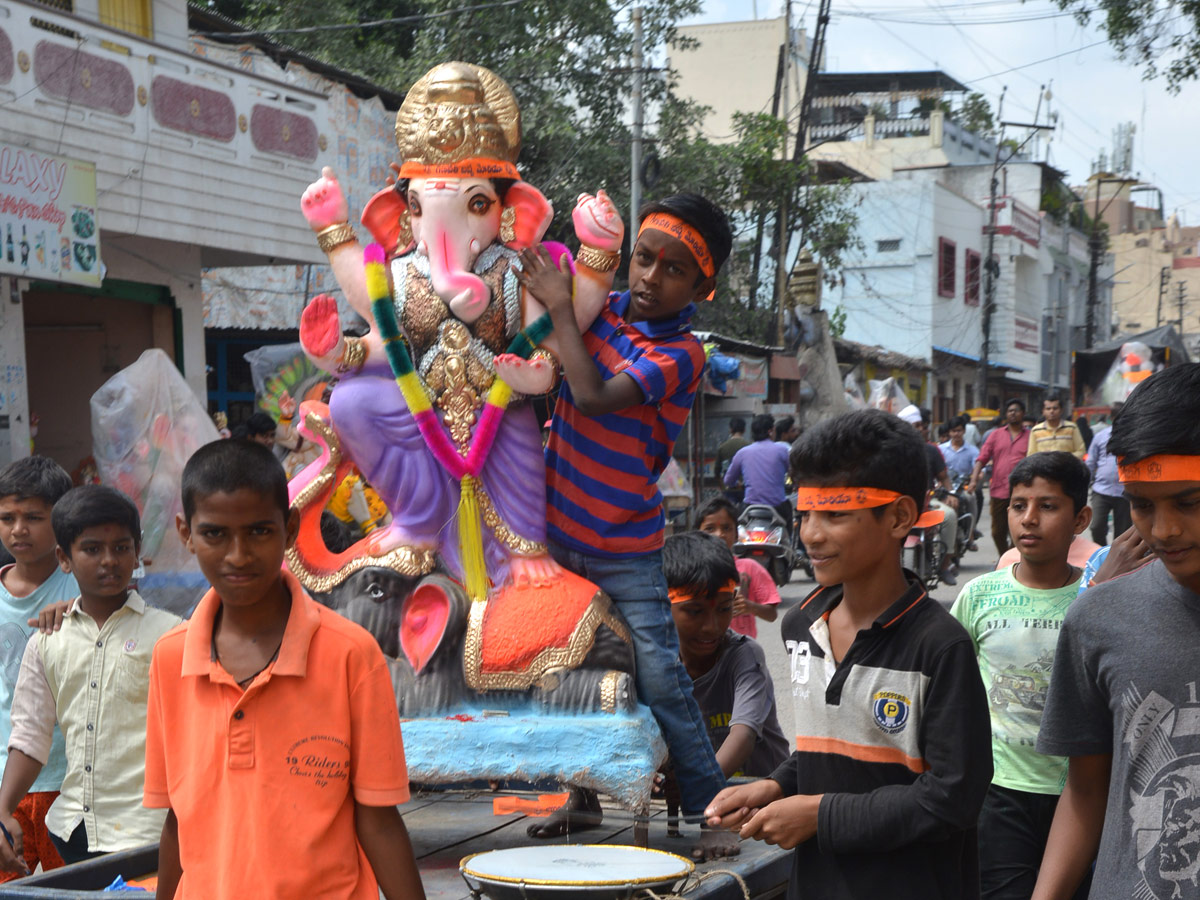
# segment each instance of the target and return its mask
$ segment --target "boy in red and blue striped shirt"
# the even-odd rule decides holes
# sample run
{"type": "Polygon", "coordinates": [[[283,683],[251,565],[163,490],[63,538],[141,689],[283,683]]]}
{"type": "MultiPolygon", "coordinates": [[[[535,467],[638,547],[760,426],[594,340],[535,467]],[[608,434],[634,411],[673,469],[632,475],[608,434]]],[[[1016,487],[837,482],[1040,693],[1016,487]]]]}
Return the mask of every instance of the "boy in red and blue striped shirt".
{"type": "MultiPolygon", "coordinates": [[[[724,212],[696,194],[679,194],[642,208],[642,224],[630,264],[628,293],[614,294],[586,333],[579,332],[572,303],[570,275],[553,267],[544,251],[528,250],[522,254],[523,283],[551,314],[565,378],[554,413],[547,450],[548,536],[552,555],[562,566],[593,581],[611,597],[631,629],[636,655],[638,696],[654,713],[668,745],[679,784],[684,816],[701,822],[705,805],[725,785],[680,656],[662,568],[664,514],[657,484],[690,411],[705,364],[704,348],[689,328],[696,302],[712,297],[717,271],[729,254],[733,238],[724,212]]],[[[575,792],[569,811],[537,829],[535,836],[550,836],[599,822],[596,799],[575,792]]],[[[701,856],[736,853],[736,844],[702,847],[701,856]]],[[[598,256],[584,252],[580,264],[598,256]]]]}

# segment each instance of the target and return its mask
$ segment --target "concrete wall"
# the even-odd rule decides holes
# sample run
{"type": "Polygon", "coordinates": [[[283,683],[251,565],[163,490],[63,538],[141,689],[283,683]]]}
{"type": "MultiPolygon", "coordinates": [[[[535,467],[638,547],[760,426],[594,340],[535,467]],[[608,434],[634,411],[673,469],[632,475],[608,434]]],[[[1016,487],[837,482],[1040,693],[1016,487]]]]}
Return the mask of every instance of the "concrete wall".
{"type": "Polygon", "coordinates": [[[193,55],[186,37],[186,7],[182,0],[157,0],[153,6],[155,29],[166,44],[147,40],[19,0],[6,0],[12,12],[0,24],[16,49],[32,53],[35,62],[26,73],[15,67],[12,78],[0,88],[0,141],[96,164],[98,221],[105,238],[111,231],[203,246],[205,265],[241,265],[325,261],[298,209],[298,198],[318,169],[319,144],[326,142],[327,101],[321,93],[212,62],[193,55]],[[76,54],[89,79],[69,88],[38,82],[39,56],[61,67],[76,54]],[[40,22],[80,32],[84,44],[40,26],[40,22]]]}
{"type": "Polygon", "coordinates": [[[1117,323],[1119,332],[1130,333],[1151,329],[1160,324],[1159,307],[1159,280],[1163,267],[1170,269],[1167,289],[1161,305],[1161,324],[1174,323],[1179,319],[1179,283],[1184,284],[1184,334],[1200,333],[1200,258],[1194,245],[1190,243],[1177,249],[1168,246],[1163,229],[1151,231],[1116,235],[1111,240],[1116,274],[1112,291],[1113,317],[1117,323]]]}
{"type": "MultiPolygon", "coordinates": [[[[678,75],[677,94],[712,108],[702,125],[702,134],[713,142],[722,143],[734,141],[733,113],[770,113],[778,60],[778,49],[785,39],[784,18],[688,26],[679,29],[680,36],[697,40],[698,46],[688,49],[672,48],[668,62],[678,75]]],[[[789,108],[798,108],[802,95],[807,63],[804,33],[793,30],[796,54],[792,60],[788,90],[789,108]]]]}
{"type": "Polygon", "coordinates": [[[979,205],[940,184],[933,186],[934,218],[932,225],[930,270],[932,281],[930,295],[933,306],[931,321],[931,344],[971,355],[980,354],[981,338],[981,312],[983,300],[983,273],[981,269],[978,302],[974,305],[967,303],[966,266],[966,251],[978,252],[982,266],[984,247],[983,227],[986,222],[986,213],[979,205]],[[954,293],[953,297],[941,297],[937,289],[937,263],[938,237],[955,242],[955,272],[954,293]]]}

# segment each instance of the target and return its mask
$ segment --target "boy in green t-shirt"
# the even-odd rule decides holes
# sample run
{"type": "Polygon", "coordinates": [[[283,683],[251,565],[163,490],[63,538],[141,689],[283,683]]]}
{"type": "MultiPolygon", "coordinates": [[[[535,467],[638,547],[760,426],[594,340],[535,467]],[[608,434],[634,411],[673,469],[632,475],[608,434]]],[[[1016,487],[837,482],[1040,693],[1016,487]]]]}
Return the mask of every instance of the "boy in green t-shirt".
{"type": "Polygon", "coordinates": [[[979,820],[981,895],[986,900],[1027,900],[1033,889],[1057,803],[1066,781],[1067,759],[1035,752],[1056,644],[1063,617],[1077,595],[1080,570],[1069,563],[1068,554],[1073,538],[1087,528],[1092,515],[1087,503],[1089,471],[1072,453],[1051,450],[1025,458],[1011,472],[1008,527],[1021,558],[1011,566],[974,579],[963,588],[951,611],[971,636],[989,698],[994,774],[979,820]]]}

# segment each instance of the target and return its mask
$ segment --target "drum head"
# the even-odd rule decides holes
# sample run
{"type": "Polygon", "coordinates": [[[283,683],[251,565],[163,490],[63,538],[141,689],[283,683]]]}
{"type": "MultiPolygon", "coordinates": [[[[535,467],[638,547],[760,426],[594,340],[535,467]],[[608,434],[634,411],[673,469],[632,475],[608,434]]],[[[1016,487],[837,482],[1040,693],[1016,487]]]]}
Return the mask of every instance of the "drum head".
{"type": "Polygon", "coordinates": [[[614,888],[672,883],[689,875],[694,869],[693,863],[685,858],[661,851],[620,845],[547,846],[543,845],[491,851],[468,856],[460,862],[460,871],[471,886],[517,886],[550,888],[556,893],[577,890],[579,896],[598,896],[594,888],[614,888]]]}

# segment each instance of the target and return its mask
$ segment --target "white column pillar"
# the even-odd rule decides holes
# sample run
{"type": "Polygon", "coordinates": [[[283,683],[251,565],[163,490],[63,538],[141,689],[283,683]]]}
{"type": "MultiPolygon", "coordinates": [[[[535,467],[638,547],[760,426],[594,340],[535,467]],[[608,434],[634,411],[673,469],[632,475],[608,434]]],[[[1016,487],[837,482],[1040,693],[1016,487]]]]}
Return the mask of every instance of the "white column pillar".
{"type": "Polygon", "coordinates": [[[0,278],[0,466],[30,455],[29,410],[23,308],[18,278],[0,278]]]}

